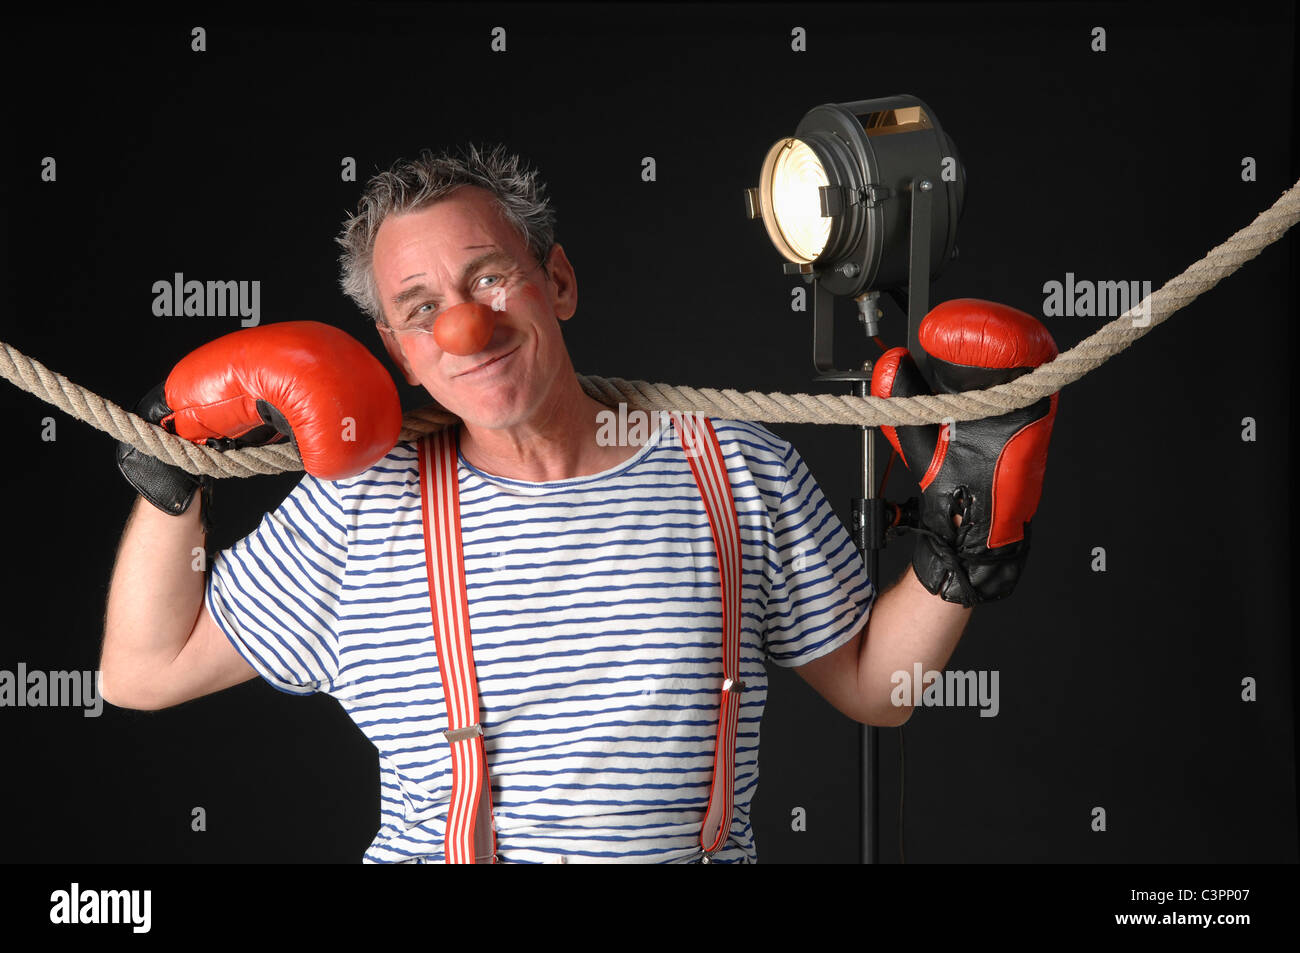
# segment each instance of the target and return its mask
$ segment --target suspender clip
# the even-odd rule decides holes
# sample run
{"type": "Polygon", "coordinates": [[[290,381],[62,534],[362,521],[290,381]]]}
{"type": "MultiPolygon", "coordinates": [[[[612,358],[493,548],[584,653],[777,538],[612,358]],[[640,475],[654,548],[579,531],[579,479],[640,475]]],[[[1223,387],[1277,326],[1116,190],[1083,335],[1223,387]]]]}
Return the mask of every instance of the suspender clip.
{"type": "Polygon", "coordinates": [[[723,686],[723,691],[732,692],[739,694],[746,688],[745,684],[742,680],[724,679],[723,686]]]}
{"type": "Polygon", "coordinates": [[[483,730],[480,723],[476,723],[460,729],[445,729],[444,734],[449,743],[454,743],[483,735],[483,730]]]}

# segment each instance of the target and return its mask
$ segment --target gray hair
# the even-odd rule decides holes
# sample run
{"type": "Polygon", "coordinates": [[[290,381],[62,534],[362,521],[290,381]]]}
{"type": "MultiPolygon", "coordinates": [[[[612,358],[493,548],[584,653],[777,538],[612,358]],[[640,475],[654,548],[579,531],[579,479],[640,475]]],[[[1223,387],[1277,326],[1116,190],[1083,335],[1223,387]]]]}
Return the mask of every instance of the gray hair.
{"type": "Polygon", "coordinates": [[[372,264],[376,234],[387,215],[418,211],[466,185],[478,186],[492,192],[504,221],[514,227],[538,262],[544,263],[554,243],[555,215],[537,171],[524,168],[518,155],[511,154],[500,144],[482,151],[471,143],[466,151],[437,154],[424,148],[414,160],[399,160],[388,171],[375,174],[365,186],[355,215],[348,217],[336,241],[345,251],[340,257],[342,290],[377,324],[386,324],[372,264]]]}

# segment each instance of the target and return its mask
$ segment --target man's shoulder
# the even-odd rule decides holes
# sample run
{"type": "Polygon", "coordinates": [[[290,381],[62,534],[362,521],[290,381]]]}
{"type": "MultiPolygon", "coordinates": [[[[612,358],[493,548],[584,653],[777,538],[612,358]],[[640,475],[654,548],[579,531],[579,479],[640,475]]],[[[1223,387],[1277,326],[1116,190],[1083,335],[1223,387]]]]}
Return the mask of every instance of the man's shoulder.
{"type": "Polygon", "coordinates": [[[766,464],[782,463],[787,459],[792,445],[758,422],[714,417],[709,417],[710,421],[725,452],[733,450],[740,452],[751,462],[766,464]]]}
{"type": "Polygon", "coordinates": [[[778,506],[794,465],[795,452],[790,443],[759,423],[751,421],[709,417],[722,451],[733,487],[751,486],[771,507],[778,506]]]}
{"type": "Polygon", "coordinates": [[[364,470],[351,476],[331,481],[307,477],[303,481],[313,481],[323,490],[337,499],[365,497],[391,488],[403,486],[418,479],[418,444],[412,441],[403,441],[397,443],[381,458],[364,470]]]}
{"type": "Polygon", "coordinates": [[[419,444],[415,441],[399,441],[382,457],[364,471],[337,482],[344,484],[370,480],[391,481],[394,476],[404,476],[414,470],[418,472],[419,444]]]}

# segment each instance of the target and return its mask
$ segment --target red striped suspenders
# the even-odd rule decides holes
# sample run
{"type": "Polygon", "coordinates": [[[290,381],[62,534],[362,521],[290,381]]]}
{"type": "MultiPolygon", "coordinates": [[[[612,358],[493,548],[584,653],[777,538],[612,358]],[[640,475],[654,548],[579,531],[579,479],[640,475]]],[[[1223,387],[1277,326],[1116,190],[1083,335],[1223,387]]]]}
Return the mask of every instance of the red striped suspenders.
{"type": "Polygon", "coordinates": [[[673,419],[706,509],[719,564],[723,627],[723,681],[720,687],[720,705],[710,797],[700,834],[704,862],[710,862],[713,854],[725,844],[729,833],[733,807],[735,747],[740,697],[745,685],[739,679],[741,555],[738,521],[725,461],[711,422],[707,417],[673,413],[673,419]]]}
{"type": "Polygon", "coordinates": [[[491,792],[481,728],[465,583],[458,498],[458,459],[454,428],[447,428],[419,443],[420,475],[424,538],[436,651],[448,717],[445,733],[451,749],[452,788],[445,833],[445,859],[447,863],[496,863],[496,845],[492,819],[491,792]]]}
{"type": "MultiPolygon", "coordinates": [[[[445,859],[447,863],[493,863],[497,861],[490,784],[481,727],[465,583],[458,491],[458,459],[455,427],[448,427],[419,441],[419,466],[425,548],[435,640],[448,717],[447,737],[452,755],[452,789],[446,827],[445,859]]],[[[723,675],[710,795],[700,833],[702,862],[708,863],[727,841],[733,809],[736,732],[743,682],[739,679],[741,554],[738,520],[722,450],[709,418],[675,413],[671,415],[705,506],[719,564],[723,627],[723,675]]]]}

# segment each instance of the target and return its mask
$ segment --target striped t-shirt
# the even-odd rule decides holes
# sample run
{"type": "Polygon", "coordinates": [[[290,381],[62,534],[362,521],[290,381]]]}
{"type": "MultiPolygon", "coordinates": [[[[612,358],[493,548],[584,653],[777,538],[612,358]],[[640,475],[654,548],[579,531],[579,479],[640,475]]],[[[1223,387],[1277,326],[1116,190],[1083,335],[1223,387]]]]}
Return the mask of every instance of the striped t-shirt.
{"type": "MultiPolygon", "coordinates": [[[[500,861],[505,862],[692,862],[700,860],[700,829],[710,792],[722,675],[722,620],[718,566],[706,510],[671,419],[664,416],[647,443],[625,462],[597,474],[533,483],[486,474],[459,458],[458,472],[466,589],[500,861]]],[[[451,777],[446,712],[435,649],[424,548],[416,445],[404,442],[359,476],[332,482],[306,476],[257,530],[215,558],[206,595],[209,612],[246,660],[276,688],[296,695],[324,691],[336,699],[378,750],[381,794],[380,826],[363,862],[442,862],[451,777]]],[[[711,418],[723,451],[737,509],[743,560],[740,677],[745,684],[738,721],[734,809],[727,843],[713,858],[722,864],[757,861],[749,810],[758,782],[759,727],[767,695],[766,661],[793,668],[841,647],[863,626],[875,594],[859,554],[795,448],[759,424],[711,418]]]]}

